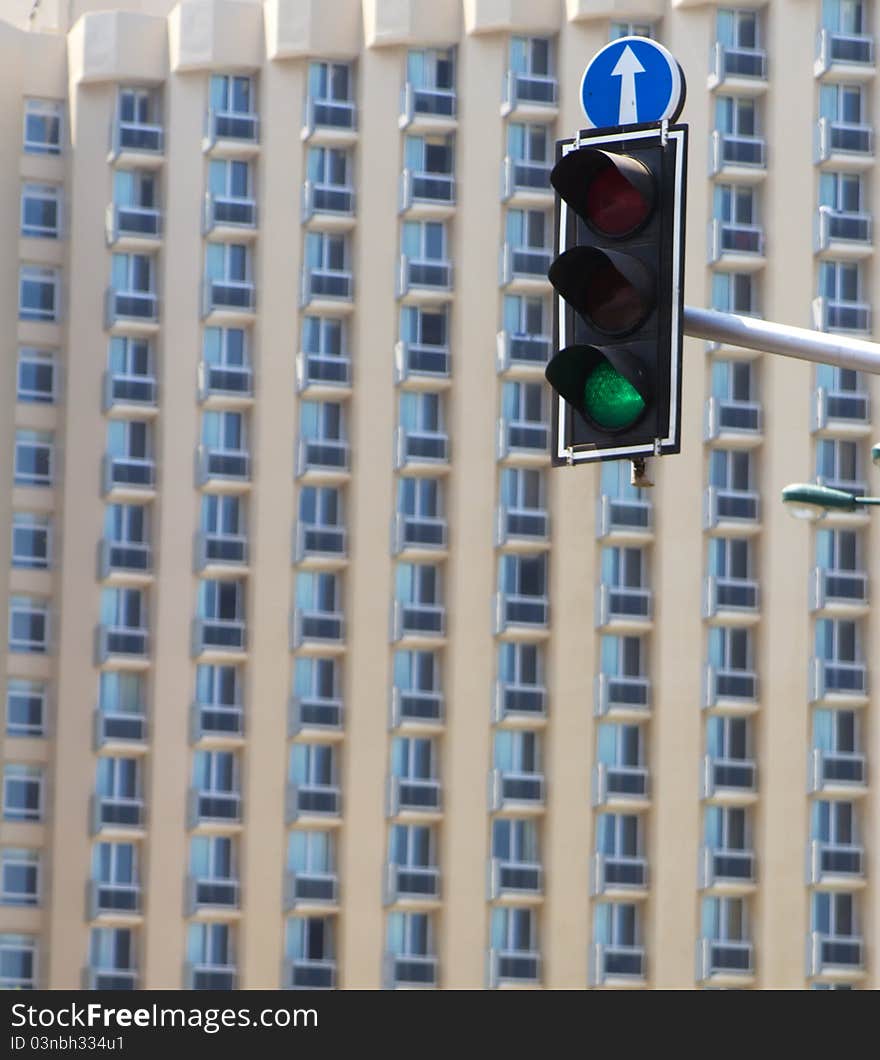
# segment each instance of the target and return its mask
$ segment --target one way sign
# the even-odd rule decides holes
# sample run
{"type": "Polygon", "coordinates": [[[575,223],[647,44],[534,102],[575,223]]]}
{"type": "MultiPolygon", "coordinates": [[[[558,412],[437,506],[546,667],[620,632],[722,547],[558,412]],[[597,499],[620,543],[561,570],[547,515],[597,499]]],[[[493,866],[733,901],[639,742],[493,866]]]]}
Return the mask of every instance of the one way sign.
{"type": "Polygon", "coordinates": [[[647,38],[631,36],[617,39],[600,50],[588,64],[581,81],[581,100],[588,127],[599,128],[660,121],[664,119],[674,122],[683,108],[685,92],[685,82],[680,66],[668,50],[658,43],[647,38]]]}

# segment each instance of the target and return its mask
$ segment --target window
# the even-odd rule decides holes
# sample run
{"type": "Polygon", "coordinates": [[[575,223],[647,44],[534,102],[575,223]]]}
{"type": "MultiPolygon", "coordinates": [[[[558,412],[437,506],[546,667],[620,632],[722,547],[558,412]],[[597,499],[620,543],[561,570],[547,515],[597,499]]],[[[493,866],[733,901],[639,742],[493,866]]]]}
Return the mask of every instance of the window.
{"type": "Polygon", "coordinates": [[[867,123],[864,88],[854,84],[821,84],[819,92],[819,116],[834,124],[847,125],[861,125],[867,123]]]}
{"type": "Polygon", "coordinates": [[[540,645],[521,642],[501,642],[498,647],[498,676],[502,682],[516,686],[543,687],[543,653],[540,645]]]}
{"type": "Polygon", "coordinates": [[[746,580],[751,578],[751,548],[749,539],[713,537],[709,542],[708,572],[711,576],[723,580],[746,580]]]}
{"type": "Polygon", "coordinates": [[[816,655],[821,659],[831,662],[848,662],[853,663],[862,661],[861,642],[858,623],[848,620],[820,619],[816,621],[815,636],[816,655]]]}
{"type": "Polygon", "coordinates": [[[206,411],[202,417],[202,444],[211,451],[232,452],[241,452],[246,450],[246,418],[243,413],[231,411],[206,411]]]}
{"type": "Polygon", "coordinates": [[[132,843],[99,842],[94,845],[92,859],[92,876],[94,881],[111,887],[132,890],[137,888],[139,880],[137,865],[137,846],[132,843]]]}
{"type": "Polygon", "coordinates": [[[817,442],[816,457],[816,477],[831,484],[841,483],[843,488],[858,494],[864,493],[861,468],[861,454],[857,443],[838,439],[821,439],[817,442]]]}
{"type": "MultiPolygon", "coordinates": [[[[404,142],[404,167],[418,174],[429,174],[441,176],[450,176],[454,170],[454,139],[449,136],[406,136],[404,142]]],[[[426,198],[448,197],[449,193],[448,189],[444,191],[438,181],[437,185],[425,184],[426,198]]]]}
{"type": "Polygon", "coordinates": [[[234,666],[220,665],[198,665],[196,673],[196,700],[201,706],[239,707],[242,701],[242,682],[239,668],[234,666]]]}
{"type": "Polygon", "coordinates": [[[547,585],[546,556],[542,553],[533,555],[504,555],[499,558],[499,588],[501,592],[519,596],[542,597],[546,595],[547,585]]]}
{"type": "Polygon", "coordinates": [[[58,318],[58,297],[60,281],[60,275],[57,269],[32,265],[22,265],[19,274],[19,319],[26,321],[55,322],[58,318]]]}
{"type": "Polygon", "coordinates": [[[114,544],[130,546],[147,545],[149,541],[149,509],[145,506],[122,504],[110,504],[105,507],[104,531],[106,539],[114,544]]]}
{"type": "Polygon", "coordinates": [[[437,778],[437,745],[435,739],[424,737],[397,737],[392,741],[391,758],[391,773],[394,777],[410,780],[433,780],[437,778]]]}
{"type": "Polygon", "coordinates": [[[641,637],[625,637],[604,635],[601,639],[601,672],[611,677],[629,677],[638,678],[647,674],[646,643],[641,637]]]}
{"type": "Polygon", "coordinates": [[[536,209],[528,210],[511,209],[507,211],[506,224],[506,240],[513,248],[544,251],[550,251],[551,229],[550,216],[545,211],[536,209]]]}
{"type": "Polygon", "coordinates": [[[715,271],[712,275],[712,308],[724,312],[742,313],[748,315],[754,315],[757,311],[757,304],[754,277],[748,273],[731,273],[715,271]]]}
{"type": "Polygon", "coordinates": [[[602,494],[617,500],[648,501],[648,492],[631,485],[630,470],[625,461],[602,461],[600,475],[600,489],[602,494]]]}
{"type": "Polygon", "coordinates": [[[234,794],[238,792],[238,762],[234,752],[224,751],[197,751],[194,756],[193,773],[194,786],[202,793],[234,794]]]}
{"type": "Polygon", "coordinates": [[[403,223],[402,236],[402,252],[411,262],[434,261],[447,261],[447,230],[444,222],[421,221],[407,221],[403,223]]]}
{"type": "Polygon", "coordinates": [[[435,565],[423,564],[399,563],[397,566],[395,582],[395,599],[402,604],[433,606],[440,604],[441,594],[441,580],[439,568],[435,565]]]}
{"type": "Polygon", "coordinates": [[[335,273],[347,271],[349,258],[348,247],[348,241],[345,235],[310,231],[306,235],[305,258],[307,267],[314,272],[328,272],[335,273]]]}
{"type": "Polygon", "coordinates": [[[149,423],[140,421],[125,420],[108,422],[107,441],[108,454],[114,458],[123,461],[142,461],[151,459],[151,433],[149,423]]]}
{"type": "Polygon", "coordinates": [[[244,617],[243,584],[237,581],[223,581],[211,579],[200,580],[197,601],[197,617],[206,621],[242,621],[244,617]]]}
{"type": "MultiPolygon", "coordinates": [[[[156,93],[147,89],[125,88],[120,88],[118,99],[118,111],[120,122],[131,125],[147,125],[156,123],[159,119],[159,99],[156,93]]],[[[132,143],[133,147],[146,146],[146,143],[132,143]]]]}
{"type": "Polygon", "coordinates": [[[21,235],[25,237],[57,239],[59,235],[60,219],[60,188],[56,185],[32,183],[25,183],[22,188],[21,205],[21,235]]]}
{"type": "Polygon", "coordinates": [[[536,469],[506,468],[501,471],[500,488],[501,503],[509,510],[519,512],[526,511],[531,512],[544,510],[544,477],[542,471],[536,469]]]}
{"type": "Polygon", "coordinates": [[[502,416],[511,423],[545,424],[547,420],[545,386],[539,383],[528,383],[516,381],[505,381],[502,385],[502,416]]]}
{"type": "Polygon", "coordinates": [[[526,125],[521,122],[510,122],[507,128],[507,155],[517,162],[528,162],[544,166],[551,164],[553,139],[549,125],[526,125]]]}
{"type": "Polygon", "coordinates": [[[636,725],[602,723],[598,727],[598,752],[597,759],[599,763],[614,768],[641,768],[644,764],[644,742],[642,729],[636,725]]]}
{"type": "Polygon", "coordinates": [[[811,838],[833,846],[851,846],[858,842],[859,829],[855,806],[852,802],[817,800],[812,803],[811,818],[811,838]]]}
{"type": "Polygon", "coordinates": [[[147,629],[147,613],[145,593],[141,589],[127,588],[106,588],[101,591],[100,610],[100,620],[102,625],[117,629],[131,629],[136,630],[147,629]]]}
{"type": "Polygon", "coordinates": [[[251,260],[249,248],[244,244],[208,243],[206,253],[206,274],[209,280],[219,284],[236,285],[250,282],[251,274],[251,260]]]}
{"type": "Polygon", "coordinates": [[[17,401],[50,404],[54,402],[55,394],[55,356],[52,350],[24,347],[20,347],[18,352],[17,401]]]}
{"type": "Polygon", "coordinates": [[[19,990],[34,990],[37,985],[37,940],[35,936],[29,935],[1,934],[0,939],[0,989],[19,990]]]}
{"type": "Polygon", "coordinates": [[[353,165],[351,152],[343,148],[323,147],[310,147],[307,158],[307,176],[309,181],[320,187],[350,188],[353,182],[352,173],[353,165]]]}
{"type": "Polygon", "coordinates": [[[517,74],[538,78],[549,77],[552,73],[552,45],[550,39],[541,37],[530,37],[512,36],[510,43],[510,69],[517,74]]]}
{"type": "Polygon", "coordinates": [[[609,37],[610,41],[616,40],[625,37],[635,36],[649,38],[654,37],[654,28],[651,23],[625,22],[613,22],[610,24],[609,37]]]}
{"type": "Polygon", "coordinates": [[[303,352],[319,355],[337,357],[346,356],[345,331],[343,321],[337,318],[307,316],[303,317],[302,330],[302,346],[303,352]]]}
{"type": "Polygon", "coordinates": [[[24,152],[30,154],[59,155],[61,151],[61,138],[62,104],[57,101],[26,99],[25,103],[24,116],[24,135],[23,140],[24,152]]]}
{"type": "Polygon", "coordinates": [[[99,688],[98,703],[100,711],[109,715],[143,715],[145,710],[145,695],[143,678],[139,674],[122,671],[103,671],[99,677],[99,688]]]}
{"type": "Polygon", "coordinates": [[[40,851],[31,849],[4,847],[0,856],[0,904],[19,906],[35,906],[39,904],[40,864],[40,851]]]}
{"type": "Polygon", "coordinates": [[[430,826],[408,825],[392,825],[389,841],[389,860],[392,864],[414,868],[431,868],[435,865],[434,831],[430,826]]]}
{"type": "Polygon", "coordinates": [[[298,787],[331,787],[336,785],[336,750],[332,745],[312,744],[295,744],[291,747],[289,765],[289,781],[298,787]]]}
{"type": "MultiPolygon", "coordinates": [[[[115,170],[113,181],[113,202],[116,207],[124,209],[127,219],[126,227],[136,226],[139,222],[131,216],[139,211],[155,211],[157,204],[156,176],[151,172],[135,170],[115,170]]],[[[153,234],[154,230],[148,226],[145,234],[153,234]]],[[[145,217],[141,222],[142,225],[149,225],[145,217]]]]}
{"type": "Polygon", "coordinates": [[[248,347],[248,334],[245,330],[238,328],[228,328],[208,327],[204,329],[203,344],[203,355],[206,362],[211,365],[233,368],[243,367],[249,364],[248,347]]]}
{"type": "Polygon", "coordinates": [[[40,598],[23,596],[11,596],[10,600],[9,621],[9,651],[36,654],[44,654],[48,651],[49,623],[49,612],[48,601],[40,598]]]}
{"type": "Polygon", "coordinates": [[[299,657],[295,660],[293,676],[293,693],[296,698],[306,701],[338,698],[339,690],[339,677],[337,661],[331,657],[299,657]]]}
{"type": "Polygon", "coordinates": [[[822,172],[819,179],[819,202],[821,206],[826,206],[835,211],[847,213],[861,214],[864,191],[864,181],[861,175],[845,173],[822,172]]]}
{"type": "Polygon", "coordinates": [[[190,842],[190,857],[189,870],[191,875],[200,880],[236,880],[234,839],[226,836],[194,836],[190,842]]]}
{"type": "Polygon", "coordinates": [[[314,101],[345,102],[353,102],[353,79],[350,64],[338,62],[311,62],[309,69],[309,95],[314,101]]]}
{"type": "Polygon", "coordinates": [[[710,456],[709,477],[709,484],[717,489],[729,491],[748,491],[752,489],[753,483],[753,471],[751,458],[748,452],[718,449],[713,449],[710,456]]]}
{"type": "Polygon", "coordinates": [[[209,163],[208,182],[209,193],[215,198],[222,200],[250,200],[252,196],[252,172],[250,163],[238,160],[214,159],[209,163]]]}
{"type": "Polygon", "coordinates": [[[146,378],[152,378],[153,374],[150,343],[146,340],[127,337],[114,337],[110,339],[108,359],[109,367],[113,376],[119,378],[133,378],[139,380],[146,378]]]}
{"type": "Polygon", "coordinates": [[[329,875],[335,872],[335,838],[332,832],[310,830],[294,830],[289,834],[287,864],[288,869],[297,874],[310,875],[329,875]]]}
{"type": "Polygon", "coordinates": [[[287,922],[286,951],[288,959],[294,962],[320,962],[333,960],[334,917],[307,917],[295,916],[289,918],[287,922]]]}
{"type": "Polygon", "coordinates": [[[411,306],[405,306],[401,308],[400,327],[400,337],[403,342],[419,346],[446,347],[448,343],[448,316],[445,308],[436,309],[411,306]]]}
{"type": "Polygon", "coordinates": [[[848,263],[824,261],[820,263],[819,280],[819,294],[832,302],[843,302],[858,303],[862,300],[861,296],[862,288],[862,271],[857,263],[848,263]]]}
{"type": "Polygon", "coordinates": [[[737,138],[750,138],[758,136],[758,108],[755,99],[729,96],[717,96],[716,101],[716,129],[725,136],[737,138]]]}
{"type": "Polygon", "coordinates": [[[849,36],[861,35],[867,32],[867,23],[864,5],[861,0],[823,0],[822,7],[822,25],[834,32],[849,36]]]}
{"type": "Polygon", "coordinates": [[[754,188],[742,186],[723,184],[715,185],[714,196],[714,217],[726,225],[742,225],[751,226],[757,223],[757,198],[754,188]]]}
{"type": "Polygon", "coordinates": [[[215,494],[204,494],[202,498],[200,528],[202,532],[212,537],[219,538],[241,537],[245,534],[244,502],[241,498],[233,495],[215,494]]]}
{"type": "Polygon", "coordinates": [[[727,9],[719,9],[717,16],[717,41],[726,48],[736,50],[753,50],[758,47],[759,35],[758,13],[750,10],[727,9]]]}
{"type": "Polygon", "coordinates": [[[406,431],[416,433],[432,433],[443,432],[443,402],[442,395],[436,393],[416,392],[407,391],[400,394],[399,399],[399,410],[400,424],[406,431]]]}
{"type": "Polygon", "coordinates": [[[496,818],[492,823],[492,857],[507,862],[522,864],[534,864],[540,861],[537,823],[534,819],[496,818]]]}
{"type": "Polygon", "coordinates": [[[529,730],[496,730],[493,742],[493,767],[502,773],[519,775],[526,774],[536,774],[541,772],[541,739],[539,733],[529,730]]]}
{"type": "Polygon", "coordinates": [[[135,934],[133,930],[125,928],[92,928],[90,938],[90,963],[93,970],[104,972],[132,972],[135,968],[135,934]]]}
{"type": "Polygon", "coordinates": [[[46,514],[14,512],[12,522],[12,564],[13,568],[38,569],[48,569],[50,558],[50,517],[46,514]]]}
{"type": "Polygon", "coordinates": [[[752,645],[749,630],[724,627],[714,627],[709,631],[708,644],[709,664],[718,671],[752,671],[752,645]]]}
{"type": "Polygon", "coordinates": [[[111,278],[113,289],[118,293],[152,294],[154,290],[154,258],[144,254],[124,254],[114,253],[112,257],[111,278]]]}
{"type": "Polygon", "coordinates": [[[387,921],[386,944],[389,953],[401,957],[428,957],[433,955],[433,934],[430,913],[390,913],[387,921]]]}
{"type": "Polygon", "coordinates": [[[40,766],[5,763],[3,775],[3,811],[4,821],[41,821],[43,813],[43,772],[40,766]]]}
{"type": "Polygon", "coordinates": [[[594,941],[598,944],[610,949],[628,949],[640,946],[640,919],[638,907],[632,903],[616,902],[612,903],[600,903],[595,906],[594,919],[594,941]]]}
{"type": "Polygon", "coordinates": [[[856,937],[859,933],[856,901],[854,895],[845,893],[812,892],[811,927],[813,931],[833,937],[856,937]]]}
{"type": "Polygon", "coordinates": [[[302,487],[299,496],[299,521],[306,526],[321,528],[336,528],[344,525],[342,513],[342,491],[334,487],[302,487]]]}
{"type": "Polygon", "coordinates": [[[723,401],[740,402],[751,402],[754,398],[753,377],[754,373],[751,361],[735,361],[713,360],[712,367],[711,387],[713,396],[723,401]]]}
{"type": "Polygon", "coordinates": [[[8,736],[45,736],[46,726],[46,686],[41,682],[10,678],[7,683],[6,710],[6,732],[8,736]]]}
{"type": "Polygon", "coordinates": [[[704,827],[704,840],[707,847],[717,851],[745,851],[750,849],[750,830],[747,810],[735,807],[707,806],[705,810],[704,827]]]}
{"type": "Polygon", "coordinates": [[[212,109],[218,112],[226,114],[239,114],[248,115],[254,113],[254,92],[252,78],[244,76],[212,75],[210,83],[210,104],[212,109]]]}
{"type": "Polygon", "coordinates": [[[639,548],[606,547],[601,550],[601,572],[602,584],[619,589],[643,589],[647,584],[646,550],[639,548]]]}
{"type": "Polygon", "coordinates": [[[720,942],[749,942],[748,910],[746,901],[742,898],[722,897],[707,897],[703,899],[701,920],[702,928],[702,937],[720,942]]]}
{"type": "Polygon", "coordinates": [[[440,663],[438,653],[430,651],[399,651],[394,654],[393,673],[394,686],[403,691],[436,692],[440,690],[440,663]]]}
{"type": "Polygon", "coordinates": [[[860,720],[854,711],[844,710],[813,709],[813,748],[834,755],[855,755],[861,751],[860,720]]]}
{"type": "Polygon", "coordinates": [[[751,759],[751,726],[748,717],[712,715],[707,721],[706,734],[707,755],[718,761],[745,761],[751,759]]]}
{"type": "Polygon", "coordinates": [[[296,580],[296,606],[306,612],[321,612],[336,615],[341,605],[341,582],[337,575],[331,573],[303,571],[298,573],[296,580]]]}
{"type": "Polygon", "coordinates": [[[816,533],[816,562],[821,569],[834,571],[859,571],[861,566],[859,535],[853,531],[818,529],[816,533]]]}
{"type": "Polygon", "coordinates": [[[453,91],[455,86],[455,52],[453,48],[409,50],[407,54],[407,79],[416,89],[446,91],[453,91]]]}
{"type": "MultiPolygon", "coordinates": [[[[505,295],[503,310],[504,329],[513,336],[545,337],[548,331],[547,322],[548,315],[546,302],[543,298],[518,295],[505,295]]],[[[609,466],[606,462],[602,467],[609,466]]]]}
{"type": "Polygon", "coordinates": [[[397,498],[397,512],[418,519],[436,519],[442,517],[442,484],[438,479],[402,477],[398,479],[397,498]]]}
{"type": "Polygon", "coordinates": [[[642,826],[640,817],[632,814],[600,814],[597,820],[596,852],[610,858],[633,858],[642,856],[642,826]]]}
{"type": "Polygon", "coordinates": [[[112,801],[125,801],[140,799],[140,766],[137,759],[130,758],[102,757],[98,759],[96,778],[96,794],[102,799],[112,801]]]}
{"type": "Polygon", "coordinates": [[[17,430],[16,434],[14,463],[15,467],[15,484],[27,486],[48,486],[52,484],[53,470],[53,433],[28,430],[17,430]]]}
{"type": "Polygon", "coordinates": [[[537,929],[536,918],[533,910],[520,908],[492,908],[491,925],[491,949],[503,952],[534,952],[537,948],[537,929]]]}

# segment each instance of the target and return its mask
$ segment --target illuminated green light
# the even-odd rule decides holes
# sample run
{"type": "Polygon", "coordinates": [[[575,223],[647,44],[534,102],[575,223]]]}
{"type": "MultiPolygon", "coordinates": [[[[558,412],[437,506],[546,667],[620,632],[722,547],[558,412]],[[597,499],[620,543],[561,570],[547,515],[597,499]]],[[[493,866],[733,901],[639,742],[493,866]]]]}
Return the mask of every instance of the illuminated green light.
{"type": "Polygon", "coordinates": [[[601,359],[587,377],[584,386],[584,409],[588,416],[600,427],[612,430],[621,430],[635,423],[645,410],[645,401],[636,388],[622,375],[613,368],[607,360],[601,359]]]}

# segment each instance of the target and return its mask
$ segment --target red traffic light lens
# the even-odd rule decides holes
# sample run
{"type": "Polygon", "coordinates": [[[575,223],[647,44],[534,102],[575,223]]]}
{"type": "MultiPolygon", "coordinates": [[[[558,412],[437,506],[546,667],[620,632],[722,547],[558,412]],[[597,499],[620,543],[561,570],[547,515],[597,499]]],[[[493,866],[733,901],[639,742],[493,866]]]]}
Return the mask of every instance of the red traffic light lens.
{"type": "Polygon", "coordinates": [[[602,235],[619,238],[634,232],[646,221],[650,213],[652,204],[614,165],[608,165],[596,172],[586,188],[584,218],[595,231],[602,235]]]}
{"type": "Polygon", "coordinates": [[[610,261],[606,260],[589,274],[583,298],[583,308],[587,317],[601,330],[610,334],[622,334],[634,330],[647,315],[651,307],[635,287],[614,266],[610,261]]]}

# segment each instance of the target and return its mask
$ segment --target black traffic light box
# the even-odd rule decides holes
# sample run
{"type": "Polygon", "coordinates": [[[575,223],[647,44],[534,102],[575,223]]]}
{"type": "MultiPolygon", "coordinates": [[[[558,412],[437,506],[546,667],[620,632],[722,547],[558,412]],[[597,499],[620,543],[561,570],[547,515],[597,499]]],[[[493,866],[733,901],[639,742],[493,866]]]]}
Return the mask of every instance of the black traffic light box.
{"type": "Polygon", "coordinates": [[[554,352],[545,374],[556,394],[553,412],[552,459],[554,466],[608,459],[631,459],[680,451],[685,193],[687,153],[687,126],[651,124],[583,131],[578,138],[559,141],[551,181],[556,193],[556,247],[558,254],[547,273],[554,287],[554,352]]]}

